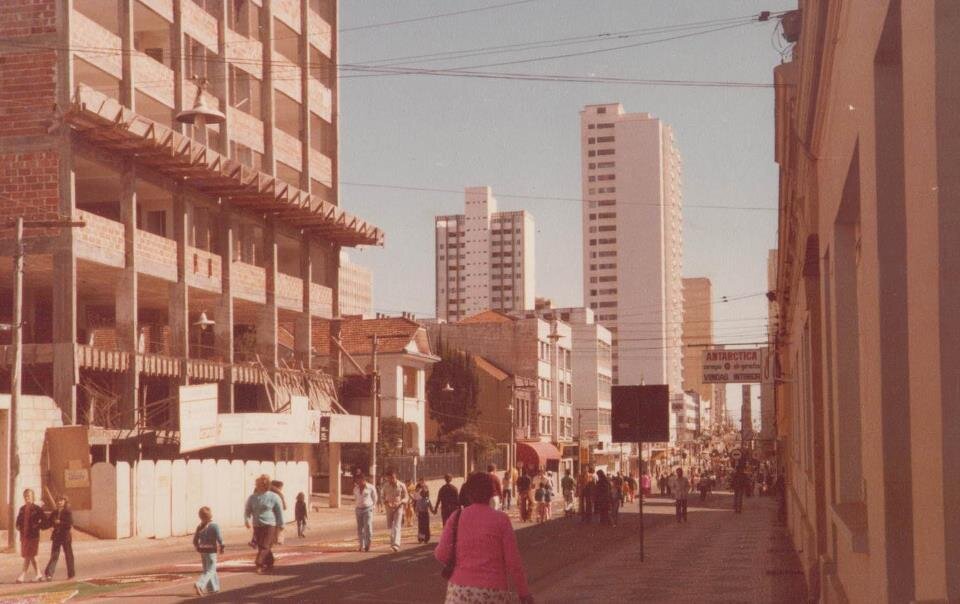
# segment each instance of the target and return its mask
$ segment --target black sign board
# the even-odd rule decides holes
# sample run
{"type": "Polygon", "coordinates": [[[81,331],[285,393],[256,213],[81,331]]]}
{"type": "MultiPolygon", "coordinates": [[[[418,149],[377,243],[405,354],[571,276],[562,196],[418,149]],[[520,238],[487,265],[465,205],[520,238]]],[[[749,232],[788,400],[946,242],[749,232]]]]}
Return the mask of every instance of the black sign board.
{"type": "Polygon", "coordinates": [[[612,387],[612,441],[618,443],[665,442],[670,441],[669,426],[669,390],[667,385],[617,385],[612,387]]]}
{"type": "Polygon", "coordinates": [[[330,421],[331,421],[329,416],[320,416],[319,437],[319,442],[324,443],[329,442],[330,430],[330,421]]]}

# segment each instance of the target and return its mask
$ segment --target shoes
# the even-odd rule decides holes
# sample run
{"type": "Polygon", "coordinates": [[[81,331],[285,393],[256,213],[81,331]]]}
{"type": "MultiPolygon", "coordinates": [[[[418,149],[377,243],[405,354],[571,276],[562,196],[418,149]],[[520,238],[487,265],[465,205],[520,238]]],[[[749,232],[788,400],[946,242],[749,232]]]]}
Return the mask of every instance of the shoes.
{"type": "Polygon", "coordinates": [[[47,578],[42,574],[37,574],[35,578],[34,579],[35,582],[43,582],[47,580],[47,578]]]}
{"type": "Polygon", "coordinates": [[[394,553],[399,552],[400,549],[398,545],[392,545],[391,548],[394,553]]]}
{"type": "Polygon", "coordinates": [[[16,583],[20,584],[25,582],[25,575],[24,573],[20,573],[22,574],[18,576],[16,580],[16,583]]]}
{"type": "Polygon", "coordinates": [[[369,552],[370,550],[370,546],[368,545],[369,546],[365,546],[363,549],[364,552],[369,552]]]}

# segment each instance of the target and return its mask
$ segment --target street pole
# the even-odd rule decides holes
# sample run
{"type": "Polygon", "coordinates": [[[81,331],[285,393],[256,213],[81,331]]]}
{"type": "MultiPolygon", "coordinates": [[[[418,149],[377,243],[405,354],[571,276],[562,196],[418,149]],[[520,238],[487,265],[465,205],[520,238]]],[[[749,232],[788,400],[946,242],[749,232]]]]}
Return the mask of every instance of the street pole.
{"type": "Polygon", "coordinates": [[[9,482],[8,487],[8,548],[15,552],[16,516],[15,496],[16,482],[19,471],[19,459],[17,431],[17,416],[21,395],[22,345],[22,298],[24,254],[23,243],[24,220],[19,216],[16,220],[16,230],[14,256],[14,291],[12,325],[12,336],[13,358],[11,362],[11,390],[8,437],[9,482]]]}
{"type": "Polygon", "coordinates": [[[377,353],[378,343],[378,339],[376,335],[372,336],[372,349],[371,392],[372,411],[371,424],[370,461],[369,473],[376,486],[378,478],[377,471],[377,451],[379,408],[379,379],[377,353]]]}
{"type": "Polygon", "coordinates": [[[640,531],[640,561],[644,563],[645,559],[644,509],[644,494],[642,484],[643,444],[641,440],[638,444],[638,465],[640,469],[639,479],[639,509],[640,531]]]}

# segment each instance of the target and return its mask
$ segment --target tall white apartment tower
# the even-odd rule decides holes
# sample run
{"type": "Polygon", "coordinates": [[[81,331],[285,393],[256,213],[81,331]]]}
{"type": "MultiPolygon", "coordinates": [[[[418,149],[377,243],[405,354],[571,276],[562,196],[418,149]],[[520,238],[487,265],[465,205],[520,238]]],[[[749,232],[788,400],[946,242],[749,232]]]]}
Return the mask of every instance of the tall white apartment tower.
{"type": "Polygon", "coordinates": [[[611,330],[614,383],[625,384],[668,384],[672,393],[682,393],[682,300],[681,161],[671,127],[647,113],[625,113],[620,103],[585,106],[581,113],[584,297],[585,305],[595,310],[598,322],[611,330]]]}
{"type": "Polygon", "coordinates": [[[437,216],[435,220],[436,294],[436,314],[439,319],[454,322],[471,315],[489,309],[510,313],[517,313],[533,309],[535,302],[534,218],[525,211],[497,212],[497,202],[488,186],[465,188],[465,213],[460,215],[437,216]]]}

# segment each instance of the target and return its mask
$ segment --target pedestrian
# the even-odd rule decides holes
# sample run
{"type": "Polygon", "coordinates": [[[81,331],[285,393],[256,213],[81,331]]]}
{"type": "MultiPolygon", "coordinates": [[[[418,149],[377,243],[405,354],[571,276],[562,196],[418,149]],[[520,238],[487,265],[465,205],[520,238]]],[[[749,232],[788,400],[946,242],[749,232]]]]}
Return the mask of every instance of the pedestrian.
{"type": "Polygon", "coordinates": [[[445,473],[444,478],[445,484],[439,489],[437,501],[433,511],[435,515],[439,506],[443,526],[446,525],[448,519],[456,510],[460,508],[459,499],[459,493],[457,487],[452,484],[452,476],[445,473]]]}
{"type": "Polygon", "coordinates": [[[386,473],[386,480],[383,486],[383,494],[387,523],[390,535],[391,548],[395,553],[400,550],[402,528],[404,517],[404,509],[408,507],[409,496],[407,487],[397,479],[395,470],[389,468],[386,473]]]}
{"type": "Polygon", "coordinates": [[[428,543],[431,537],[430,528],[430,515],[432,511],[429,490],[425,483],[421,480],[419,488],[419,497],[416,501],[416,510],[418,525],[418,543],[428,543]]]}
{"type": "Polygon", "coordinates": [[[370,548],[373,529],[373,514],[378,502],[378,493],[374,486],[366,481],[363,472],[357,471],[354,475],[354,495],[359,551],[368,552],[370,548]]]}
{"type": "Polygon", "coordinates": [[[216,593],[220,591],[220,585],[217,573],[217,555],[224,553],[224,545],[220,528],[213,520],[212,512],[208,506],[200,507],[198,514],[201,521],[194,533],[193,544],[196,551],[200,553],[203,572],[194,585],[198,596],[203,596],[208,593],[216,593]]]}
{"type": "Polygon", "coordinates": [[[520,511],[520,518],[522,522],[529,522],[531,518],[531,494],[530,492],[532,485],[531,479],[522,469],[516,483],[518,498],[518,503],[520,511]]]}
{"type": "Polygon", "coordinates": [[[689,479],[683,475],[683,468],[677,468],[675,477],[672,482],[671,488],[675,500],[676,514],[677,522],[687,522],[687,500],[691,487],[689,479]]]}
{"type": "Polygon", "coordinates": [[[304,493],[300,492],[297,496],[295,507],[295,516],[297,527],[298,537],[303,538],[305,535],[307,516],[307,507],[304,493]]]}
{"type": "Polygon", "coordinates": [[[64,495],[58,495],[55,500],[56,508],[46,522],[52,527],[51,540],[51,554],[44,573],[45,581],[51,581],[55,573],[61,549],[65,555],[68,579],[73,579],[76,573],[75,569],[74,556],[72,548],[72,513],[68,497],[64,495]]]}
{"type": "Polygon", "coordinates": [[[536,507],[536,513],[537,523],[543,523],[546,518],[546,506],[544,502],[546,494],[546,482],[540,482],[537,487],[534,493],[534,499],[536,507]]]}
{"type": "Polygon", "coordinates": [[[409,480],[405,482],[406,491],[409,498],[403,506],[403,524],[410,527],[413,523],[414,517],[414,499],[417,495],[417,491],[412,480],[409,480]]]}
{"type": "Polygon", "coordinates": [[[610,508],[611,512],[610,516],[613,526],[617,526],[619,518],[619,510],[622,505],[625,496],[626,480],[618,474],[611,481],[612,493],[611,504],[610,508]]]}
{"type": "Polygon", "coordinates": [[[512,472],[513,472],[512,468],[506,468],[503,473],[502,485],[503,489],[503,500],[502,511],[509,511],[511,506],[513,484],[514,484],[512,472]]]}
{"type": "Polygon", "coordinates": [[[574,503],[575,481],[571,475],[571,471],[567,469],[564,476],[561,480],[561,486],[564,503],[564,516],[570,516],[574,514],[574,503]]]}
{"type": "Polygon", "coordinates": [[[592,467],[588,467],[587,473],[583,475],[580,490],[581,521],[588,524],[592,522],[594,510],[594,494],[596,482],[592,467]]]}
{"type": "Polygon", "coordinates": [[[489,464],[487,467],[487,471],[491,478],[491,480],[494,486],[494,494],[490,501],[490,506],[497,510],[500,510],[503,492],[503,486],[499,478],[496,473],[497,468],[495,464],[489,464]]]}
{"type": "Polygon", "coordinates": [[[601,524],[610,524],[610,513],[612,501],[612,486],[604,471],[598,469],[597,474],[596,482],[593,489],[593,504],[595,512],[601,524]]]}
{"type": "Polygon", "coordinates": [[[665,493],[666,487],[666,478],[662,473],[658,475],[658,481],[657,479],[658,485],[659,493],[662,497],[665,493]]]}
{"type": "Polygon", "coordinates": [[[527,582],[514,531],[508,516],[486,504],[493,495],[493,484],[488,473],[474,473],[468,479],[463,490],[469,490],[474,503],[456,513],[445,526],[434,556],[444,567],[443,576],[448,579],[445,604],[485,603],[502,603],[516,601],[508,585],[512,583],[519,595],[521,604],[532,604],[533,600],[527,582]]]}
{"type": "Polygon", "coordinates": [[[44,511],[34,502],[34,491],[26,488],[23,492],[24,505],[19,509],[16,519],[15,525],[20,534],[20,540],[21,556],[23,560],[22,571],[15,582],[20,583],[25,582],[28,569],[32,567],[36,575],[34,580],[39,581],[44,580],[44,575],[40,573],[36,559],[38,551],[41,529],[45,521],[44,511]]]}
{"type": "Polygon", "coordinates": [[[385,483],[385,478],[381,477],[371,476],[371,481],[375,486],[377,497],[376,501],[377,513],[384,513],[383,491],[382,490],[385,483]]]}
{"type": "Polygon", "coordinates": [[[249,496],[246,503],[244,519],[245,525],[248,529],[252,527],[257,549],[257,555],[255,561],[257,574],[268,571],[274,566],[274,557],[272,553],[272,547],[276,543],[278,530],[284,526],[282,501],[278,494],[271,489],[271,483],[268,475],[264,474],[256,479],[254,493],[249,496]]]}
{"type": "Polygon", "coordinates": [[[546,519],[551,521],[552,517],[552,503],[555,498],[555,491],[552,482],[548,480],[545,484],[545,488],[544,501],[546,509],[546,519]]]}
{"type": "Polygon", "coordinates": [[[644,472],[641,477],[641,493],[647,496],[651,495],[652,489],[652,478],[648,472],[644,472]]]}
{"type": "Polygon", "coordinates": [[[711,482],[709,476],[702,476],[698,484],[698,489],[700,493],[700,501],[702,502],[706,501],[708,492],[709,492],[711,482]]]}
{"type": "Polygon", "coordinates": [[[749,479],[749,478],[743,470],[743,466],[738,466],[738,467],[731,480],[731,484],[734,494],[734,513],[742,513],[743,509],[743,501],[749,479]]]}
{"type": "MultiPolygon", "coordinates": [[[[282,491],[284,483],[279,480],[272,480],[270,486],[270,490],[278,496],[281,502],[281,507],[285,512],[287,509],[285,497],[282,491]]],[[[284,544],[285,540],[284,527],[283,525],[279,525],[276,532],[275,544],[284,544]]]]}

